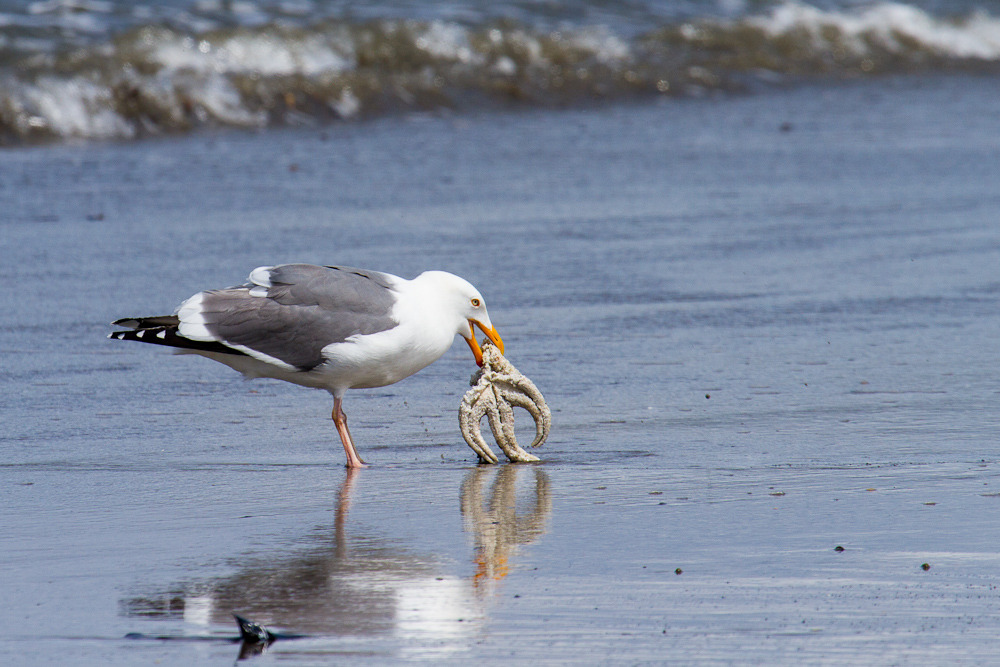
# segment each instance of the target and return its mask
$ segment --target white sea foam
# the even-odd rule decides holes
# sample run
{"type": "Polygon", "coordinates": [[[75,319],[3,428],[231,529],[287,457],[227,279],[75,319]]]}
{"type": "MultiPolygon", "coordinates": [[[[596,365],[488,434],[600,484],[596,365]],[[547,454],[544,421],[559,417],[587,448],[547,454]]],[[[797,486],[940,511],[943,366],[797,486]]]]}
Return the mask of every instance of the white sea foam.
{"type": "Polygon", "coordinates": [[[352,118],[361,111],[362,103],[349,87],[343,89],[339,98],[330,101],[330,106],[341,118],[346,119],[352,118]]]}
{"type": "MultiPolygon", "coordinates": [[[[763,15],[696,19],[664,26],[633,38],[605,26],[560,24],[557,31],[525,24],[465,24],[452,20],[324,19],[294,27],[284,18],[271,17],[265,26],[253,25],[260,5],[202,0],[185,15],[172,14],[168,24],[152,22],[108,40],[95,35],[89,45],[61,53],[55,33],[34,30],[42,25],[79,34],[109,28],[104,0],[45,0],[18,14],[0,13],[0,47],[27,54],[13,67],[0,68],[0,140],[60,138],[126,139],[143,134],[186,131],[205,124],[243,127],[375,115],[403,108],[459,107],[494,100],[533,104],[646,94],[669,95],[701,94],[707,89],[740,88],[748,72],[820,77],[960,68],[996,74],[1000,56],[1000,20],[982,11],[949,20],[900,2],[885,2],[858,9],[823,10],[800,2],[786,2],[763,15]],[[222,29],[215,18],[197,12],[218,12],[228,6],[240,25],[222,29]]],[[[312,11],[309,0],[284,0],[292,14],[312,11]]]]}
{"type": "Polygon", "coordinates": [[[340,40],[335,47],[331,36],[316,34],[306,35],[297,39],[288,39],[276,34],[265,33],[238,33],[231,37],[213,42],[206,39],[197,40],[177,35],[161,41],[153,48],[149,56],[150,60],[170,70],[189,69],[202,72],[229,73],[256,73],[266,76],[302,75],[311,76],[323,73],[334,73],[351,69],[355,66],[355,57],[350,40],[340,40]]]}
{"type": "Polygon", "coordinates": [[[603,64],[609,65],[629,59],[631,52],[629,44],[605,28],[597,27],[572,31],[567,38],[567,42],[575,49],[591,54],[594,59],[603,64]]]}
{"type": "MultiPolygon", "coordinates": [[[[148,60],[172,71],[186,70],[224,74],[255,74],[263,76],[280,76],[299,75],[311,77],[342,73],[357,68],[357,40],[364,39],[346,29],[331,29],[321,32],[287,34],[273,30],[240,32],[225,38],[195,38],[174,33],[156,38],[148,53],[148,60]]],[[[434,21],[427,23],[404,22],[394,26],[398,34],[410,34],[413,45],[437,62],[460,64],[471,68],[490,67],[499,73],[513,74],[516,69],[508,56],[492,59],[472,46],[469,29],[454,23],[434,21]]],[[[605,64],[623,61],[630,57],[629,43],[602,27],[563,32],[559,37],[563,47],[605,64]]],[[[503,41],[532,65],[547,66],[550,60],[541,44],[539,35],[518,29],[507,33],[503,41]]]]}
{"type": "Polygon", "coordinates": [[[173,76],[174,88],[194,106],[195,112],[202,122],[213,120],[229,125],[247,127],[263,127],[267,121],[267,114],[262,111],[253,111],[245,107],[242,97],[231,81],[219,73],[206,76],[195,76],[189,77],[173,76]]]}
{"type": "Polygon", "coordinates": [[[44,129],[60,137],[104,139],[130,138],[135,135],[135,128],[111,108],[111,92],[106,88],[82,79],[64,79],[53,77],[42,77],[32,84],[21,84],[18,88],[22,122],[33,129],[44,129]]]}
{"type": "Polygon", "coordinates": [[[1000,60],[1000,20],[982,12],[976,13],[960,21],[953,21],[936,18],[916,7],[897,3],[882,3],[855,13],[824,11],[808,5],[796,3],[787,3],[777,8],[768,16],[747,19],[748,23],[759,28],[772,37],[807,33],[817,50],[832,50],[838,47],[848,49],[858,56],[870,53],[872,47],[878,47],[893,53],[912,52],[914,45],[942,57],[965,59],[1000,60]]]}
{"type": "Polygon", "coordinates": [[[510,44],[519,52],[527,56],[528,63],[537,64],[543,62],[542,48],[538,38],[524,30],[520,29],[516,29],[507,34],[506,42],[510,44]]]}
{"type": "Polygon", "coordinates": [[[491,71],[506,76],[514,76],[517,72],[517,65],[514,60],[513,60],[507,56],[502,56],[494,62],[491,68],[491,71]]]}
{"type": "Polygon", "coordinates": [[[432,21],[419,31],[414,41],[416,46],[436,58],[451,60],[467,64],[483,62],[482,56],[474,51],[469,42],[469,35],[468,30],[456,24],[439,21],[432,21]]]}

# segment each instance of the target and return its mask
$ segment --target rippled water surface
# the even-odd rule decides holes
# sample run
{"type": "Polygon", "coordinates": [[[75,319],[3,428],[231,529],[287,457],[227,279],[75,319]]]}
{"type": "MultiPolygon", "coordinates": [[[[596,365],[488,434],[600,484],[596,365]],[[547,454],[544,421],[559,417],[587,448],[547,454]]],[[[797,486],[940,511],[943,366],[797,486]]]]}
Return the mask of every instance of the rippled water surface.
{"type": "Polygon", "coordinates": [[[208,131],[170,140],[6,150],[0,158],[0,273],[6,286],[0,334],[0,493],[5,511],[0,539],[0,616],[9,664],[232,664],[239,652],[231,611],[304,638],[278,641],[254,663],[559,663],[984,664],[996,656],[999,498],[996,443],[1000,218],[999,108],[992,77],[956,74],[801,87],[758,95],[576,110],[391,117],[366,123],[248,133],[208,131]],[[113,318],[164,313],[200,289],[238,283],[256,266],[291,261],[360,265],[411,277],[430,267],[458,272],[481,288],[513,362],[539,386],[553,410],[554,429],[537,465],[478,467],[458,431],[456,412],[474,365],[464,344],[418,375],[390,388],[350,392],[344,403],[361,453],[373,466],[348,476],[325,394],[271,381],[246,382],[217,363],[105,338],[113,318]]]}

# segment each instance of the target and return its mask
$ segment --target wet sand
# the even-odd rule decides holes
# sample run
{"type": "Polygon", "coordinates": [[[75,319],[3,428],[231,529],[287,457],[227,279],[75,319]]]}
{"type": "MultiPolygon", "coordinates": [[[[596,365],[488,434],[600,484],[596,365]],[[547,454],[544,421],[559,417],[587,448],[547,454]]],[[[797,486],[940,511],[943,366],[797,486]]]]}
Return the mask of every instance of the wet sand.
{"type": "Polygon", "coordinates": [[[801,89],[765,95],[574,111],[455,117],[422,116],[312,129],[8,151],[0,155],[0,268],[6,288],[0,346],[3,380],[0,486],[5,514],[0,539],[0,616],[9,664],[232,664],[239,647],[224,641],[124,639],[126,633],[227,638],[236,634],[230,611],[310,638],[276,642],[256,663],[551,663],[982,664],[996,656],[1000,606],[996,583],[1000,493],[996,440],[1000,226],[1000,107],[991,80],[955,77],[801,89]],[[239,283],[254,266],[290,261],[347,264],[412,276],[429,267],[466,276],[484,292],[512,362],[538,385],[553,409],[553,431],[537,465],[479,467],[458,432],[456,410],[474,367],[465,345],[399,386],[349,393],[345,405],[358,446],[372,467],[348,476],[324,394],[268,381],[245,382],[217,363],[104,339],[113,318],[164,313],[199,289],[239,283]]]}

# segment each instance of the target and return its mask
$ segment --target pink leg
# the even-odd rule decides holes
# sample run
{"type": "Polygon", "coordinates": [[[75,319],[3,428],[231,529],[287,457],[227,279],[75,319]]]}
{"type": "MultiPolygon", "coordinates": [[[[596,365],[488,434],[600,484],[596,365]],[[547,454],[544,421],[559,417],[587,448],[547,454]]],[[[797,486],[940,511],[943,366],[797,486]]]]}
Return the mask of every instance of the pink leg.
{"type": "Polygon", "coordinates": [[[335,396],[332,417],[342,441],[347,458],[346,468],[356,468],[365,467],[365,463],[359,456],[357,452],[348,428],[346,415],[342,409],[342,399],[335,396]]]}

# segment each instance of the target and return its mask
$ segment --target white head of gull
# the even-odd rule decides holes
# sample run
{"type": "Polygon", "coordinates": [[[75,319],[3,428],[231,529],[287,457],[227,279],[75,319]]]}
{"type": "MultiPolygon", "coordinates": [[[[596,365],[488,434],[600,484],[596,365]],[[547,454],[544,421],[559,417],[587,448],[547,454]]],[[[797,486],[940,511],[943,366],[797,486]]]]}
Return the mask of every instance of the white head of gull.
{"type": "Polygon", "coordinates": [[[427,271],[410,281],[390,274],[347,267],[289,264],[255,268],[246,284],[230,288],[202,291],[183,302],[172,316],[118,319],[114,324],[129,329],[110,333],[110,338],[171,346],[180,352],[198,354],[226,364],[250,378],[267,377],[328,391],[334,396],[333,418],[345,450],[348,468],[364,466],[351,437],[341,403],[348,389],[387,386],[410,376],[440,358],[449,349],[457,334],[466,339],[480,367],[483,353],[476,339],[476,326],[503,351],[503,343],[491,321],[482,294],[466,280],[444,271],[427,271]]]}

